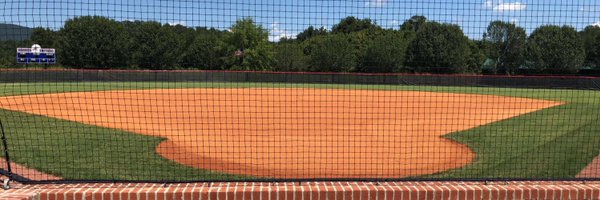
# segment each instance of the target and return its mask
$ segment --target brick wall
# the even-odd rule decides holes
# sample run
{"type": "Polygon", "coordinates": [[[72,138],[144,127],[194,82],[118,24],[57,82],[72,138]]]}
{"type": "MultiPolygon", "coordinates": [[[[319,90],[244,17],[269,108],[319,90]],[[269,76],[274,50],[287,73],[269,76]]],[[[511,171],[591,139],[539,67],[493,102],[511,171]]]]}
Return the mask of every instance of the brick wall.
{"type": "Polygon", "coordinates": [[[335,182],[305,182],[301,183],[207,183],[185,184],[81,184],[59,185],[14,185],[13,189],[2,191],[0,195],[0,199],[26,199],[39,200],[63,199],[110,200],[131,199],[140,200],[151,199],[155,200],[176,199],[180,200],[185,199],[278,199],[600,199],[600,182],[495,182],[489,183],[475,182],[335,182]]]}

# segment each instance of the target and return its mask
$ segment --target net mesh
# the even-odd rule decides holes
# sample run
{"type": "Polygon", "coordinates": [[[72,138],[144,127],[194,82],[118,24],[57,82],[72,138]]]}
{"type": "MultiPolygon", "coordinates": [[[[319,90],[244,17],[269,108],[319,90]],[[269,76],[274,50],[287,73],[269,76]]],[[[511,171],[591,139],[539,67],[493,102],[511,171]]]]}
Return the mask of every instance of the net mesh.
{"type": "Polygon", "coordinates": [[[509,1],[491,0],[410,1],[406,0],[283,1],[265,0],[251,1],[142,1],[108,0],[82,1],[23,0],[2,2],[0,10],[0,116],[4,152],[0,174],[27,183],[83,181],[137,181],[170,182],[184,181],[353,180],[580,179],[600,179],[600,160],[595,159],[600,149],[598,115],[600,108],[600,52],[600,3],[592,0],[509,1]]]}

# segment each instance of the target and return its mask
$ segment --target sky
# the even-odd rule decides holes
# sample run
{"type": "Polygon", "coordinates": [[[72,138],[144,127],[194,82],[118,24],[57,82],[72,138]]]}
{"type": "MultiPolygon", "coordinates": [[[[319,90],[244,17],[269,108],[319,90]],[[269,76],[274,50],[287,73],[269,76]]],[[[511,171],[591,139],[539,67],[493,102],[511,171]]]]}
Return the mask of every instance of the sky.
{"type": "Polygon", "coordinates": [[[210,27],[226,30],[239,18],[250,17],[270,32],[269,40],[276,41],[283,37],[293,37],[310,25],[329,29],[341,19],[348,16],[371,19],[384,28],[397,28],[406,20],[414,15],[423,15],[432,20],[460,25],[467,36],[474,39],[480,39],[490,21],[497,20],[509,21],[525,28],[529,34],[538,26],[550,24],[557,25],[569,25],[580,30],[590,25],[600,26],[600,0],[303,0],[258,0],[254,1],[242,0],[79,0],[4,0],[0,9],[0,23],[16,24],[31,27],[46,27],[59,30],[67,19],[84,15],[96,15],[105,16],[120,21],[131,20],[158,21],[163,23],[210,27]]]}

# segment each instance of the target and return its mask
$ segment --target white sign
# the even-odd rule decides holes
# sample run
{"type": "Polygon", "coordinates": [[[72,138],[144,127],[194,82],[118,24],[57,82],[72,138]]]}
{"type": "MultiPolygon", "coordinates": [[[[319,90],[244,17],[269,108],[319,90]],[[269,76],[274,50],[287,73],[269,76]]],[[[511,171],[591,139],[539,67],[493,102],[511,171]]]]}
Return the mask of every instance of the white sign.
{"type": "Polygon", "coordinates": [[[17,53],[22,54],[31,53],[38,54],[42,53],[49,54],[53,54],[55,53],[55,49],[51,48],[43,48],[39,45],[38,44],[34,44],[31,48],[17,48],[17,53]]]}

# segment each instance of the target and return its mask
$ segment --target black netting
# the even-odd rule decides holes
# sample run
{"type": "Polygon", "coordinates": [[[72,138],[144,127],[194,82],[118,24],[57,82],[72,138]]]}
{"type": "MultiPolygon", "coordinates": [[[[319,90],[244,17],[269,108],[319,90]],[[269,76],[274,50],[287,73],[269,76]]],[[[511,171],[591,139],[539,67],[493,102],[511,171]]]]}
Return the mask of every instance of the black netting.
{"type": "Polygon", "coordinates": [[[213,1],[143,1],[109,0],[82,1],[21,0],[1,1],[0,14],[0,115],[4,153],[0,173],[15,180],[31,183],[54,181],[136,181],[175,182],[179,181],[352,180],[581,179],[600,179],[598,154],[600,147],[598,115],[600,107],[600,3],[591,0],[551,1],[516,0],[420,1],[393,0],[321,1],[213,1]]]}

